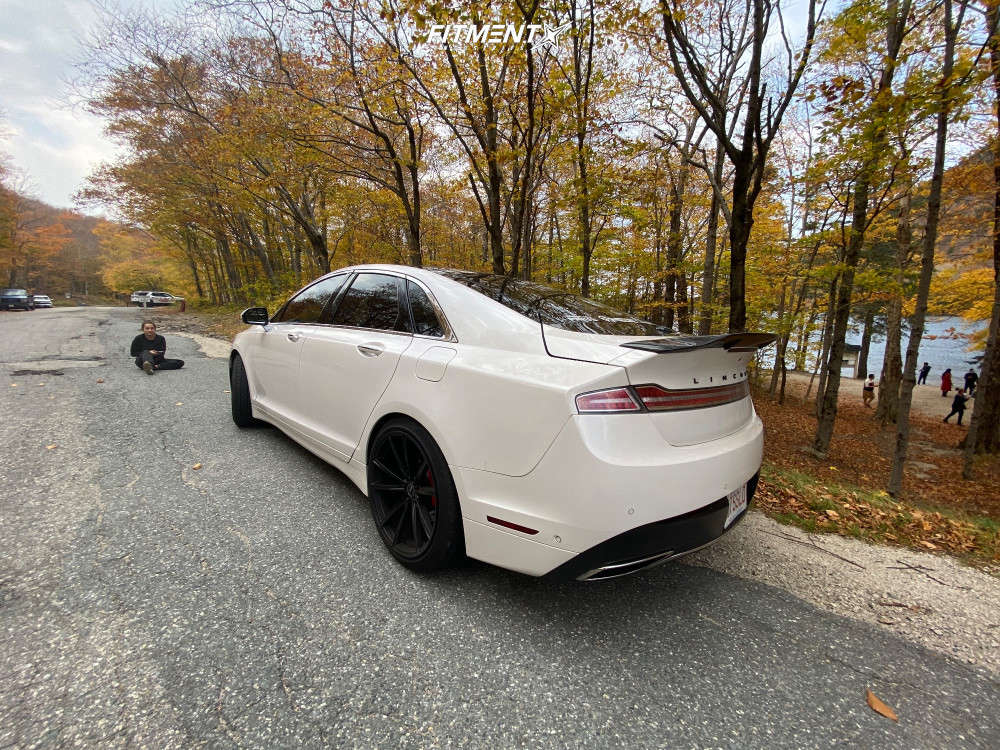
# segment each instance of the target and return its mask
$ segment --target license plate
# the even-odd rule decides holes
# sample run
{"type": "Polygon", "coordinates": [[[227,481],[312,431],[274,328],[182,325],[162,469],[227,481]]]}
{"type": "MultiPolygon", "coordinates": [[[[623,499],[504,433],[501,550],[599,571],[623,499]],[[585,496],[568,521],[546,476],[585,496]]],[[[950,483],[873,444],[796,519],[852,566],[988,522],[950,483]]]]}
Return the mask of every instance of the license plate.
{"type": "Polygon", "coordinates": [[[747,489],[745,484],[727,495],[728,505],[728,512],[724,528],[728,528],[733,522],[747,507],[747,489]]]}

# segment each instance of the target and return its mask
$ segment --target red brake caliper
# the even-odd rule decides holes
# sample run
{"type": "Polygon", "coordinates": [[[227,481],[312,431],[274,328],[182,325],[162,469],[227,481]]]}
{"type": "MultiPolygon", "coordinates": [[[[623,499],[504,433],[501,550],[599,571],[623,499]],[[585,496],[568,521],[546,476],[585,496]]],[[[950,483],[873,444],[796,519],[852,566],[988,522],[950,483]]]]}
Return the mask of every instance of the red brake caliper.
{"type": "MultiPolygon", "coordinates": [[[[426,474],[428,482],[432,488],[434,488],[434,484],[432,476],[430,470],[428,469],[426,474]]],[[[436,493],[431,496],[431,507],[436,509],[436,493]]]]}

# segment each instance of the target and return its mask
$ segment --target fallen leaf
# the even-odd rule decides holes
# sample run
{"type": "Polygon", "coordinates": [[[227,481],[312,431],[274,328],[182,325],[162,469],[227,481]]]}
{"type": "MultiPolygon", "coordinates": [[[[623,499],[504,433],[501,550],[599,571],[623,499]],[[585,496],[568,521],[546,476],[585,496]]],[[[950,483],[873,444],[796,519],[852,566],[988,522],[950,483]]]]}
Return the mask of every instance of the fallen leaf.
{"type": "Polygon", "coordinates": [[[52,450],[56,448],[58,446],[55,444],[50,444],[46,446],[47,451],[48,450],[52,450]]]}
{"type": "Polygon", "coordinates": [[[183,405],[183,402],[176,402],[175,406],[179,406],[183,405]]]}
{"type": "Polygon", "coordinates": [[[866,696],[867,704],[875,711],[883,716],[892,720],[898,723],[898,716],[892,709],[872,693],[870,689],[866,689],[866,696]]]}
{"type": "Polygon", "coordinates": [[[200,463],[195,463],[192,468],[195,470],[200,470],[202,467],[202,463],[198,462],[200,463]]]}
{"type": "Polygon", "coordinates": [[[230,390],[228,389],[226,389],[222,392],[226,393],[230,393],[230,390]]]}
{"type": "Polygon", "coordinates": [[[16,383],[12,383],[11,382],[10,387],[18,387],[18,384],[16,383]]]}
{"type": "Polygon", "coordinates": [[[105,382],[103,378],[98,378],[96,382],[99,383],[103,383],[105,382]]]}
{"type": "Polygon", "coordinates": [[[930,542],[925,540],[920,540],[919,544],[930,550],[937,550],[938,546],[930,542]]]}
{"type": "Polygon", "coordinates": [[[47,384],[43,382],[41,382],[37,384],[39,387],[43,387],[47,384]]]}
{"type": "Polygon", "coordinates": [[[837,467],[834,466],[830,466],[829,469],[833,471],[837,471],[837,467]]]}
{"type": "Polygon", "coordinates": [[[831,519],[838,519],[841,517],[837,511],[830,509],[826,509],[825,514],[831,519]]]}

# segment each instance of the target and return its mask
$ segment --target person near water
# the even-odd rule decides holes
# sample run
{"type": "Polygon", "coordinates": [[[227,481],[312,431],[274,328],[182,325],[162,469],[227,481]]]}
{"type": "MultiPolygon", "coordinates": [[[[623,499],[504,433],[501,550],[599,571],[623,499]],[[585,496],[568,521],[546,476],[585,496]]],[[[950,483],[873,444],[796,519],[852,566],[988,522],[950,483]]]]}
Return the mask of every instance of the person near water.
{"type": "Polygon", "coordinates": [[[942,397],[946,397],[950,391],[952,387],[951,369],[947,368],[941,376],[941,386],[942,397]]]}
{"type": "Polygon", "coordinates": [[[971,367],[968,372],[964,375],[965,389],[966,394],[970,397],[973,395],[978,382],[979,376],[971,367]]]}
{"type": "Polygon", "coordinates": [[[142,333],[135,337],[131,345],[130,355],[135,357],[135,364],[149,375],[153,375],[158,370],[169,370],[180,369],[184,364],[183,360],[165,358],[166,343],[164,337],[156,333],[156,327],[154,322],[150,320],[144,320],[142,324],[142,333]]]}
{"type": "Polygon", "coordinates": [[[953,400],[951,411],[942,421],[946,423],[949,421],[950,417],[957,414],[957,424],[962,426],[962,420],[966,407],[968,396],[964,393],[962,388],[956,388],[956,395],[953,400]]]}
{"type": "Polygon", "coordinates": [[[917,382],[919,384],[926,384],[926,381],[931,369],[929,363],[925,362],[919,372],[919,376],[917,382]]]}
{"type": "Polygon", "coordinates": [[[868,408],[871,408],[871,403],[874,399],[876,386],[874,374],[869,374],[867,381],[863,384],[863,405],[868,408]]]}

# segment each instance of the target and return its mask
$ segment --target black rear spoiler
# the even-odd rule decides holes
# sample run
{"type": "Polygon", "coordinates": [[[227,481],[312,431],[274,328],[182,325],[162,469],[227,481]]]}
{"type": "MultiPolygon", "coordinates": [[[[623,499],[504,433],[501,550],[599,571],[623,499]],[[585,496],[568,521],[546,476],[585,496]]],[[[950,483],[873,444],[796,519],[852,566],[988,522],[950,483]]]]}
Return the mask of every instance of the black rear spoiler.
{"type": "Polygon", "coordinates": [[[746,352],[759,350],[773,343],[776,339],[776,335],[765,333],[731,333],[727,334],[702,336],[679,336],[670,338],[639,340],[620,344],[624,347],[659,353],[672,353],[711,348],[722,348],[731,352],[746,352]]]}

